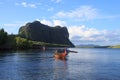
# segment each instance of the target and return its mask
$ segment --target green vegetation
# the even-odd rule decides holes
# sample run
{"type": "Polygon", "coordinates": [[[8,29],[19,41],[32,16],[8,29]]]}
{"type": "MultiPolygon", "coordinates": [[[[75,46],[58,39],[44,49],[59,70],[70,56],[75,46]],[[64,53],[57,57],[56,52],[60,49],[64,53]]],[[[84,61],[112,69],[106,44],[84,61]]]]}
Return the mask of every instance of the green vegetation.
{"type": "MultiPolygon", "coordinates": [[[[75,47],[69,39],[69,35],[68,31],[66,27],[59,27],[61,26],[52,27],[43,24],[38,21],[35,21],[31,23],[28,23],[20,28],[19,31],[18,35],[14,35],[12,34],[10,35],[6,32],[5,32],[3,28],[1,29],[0,30],[0,50],[7,49],[41,49],[44,47],[42,46],[51,47],[75,47]]],[[[83,48],[120,48],[120,45],[114,46],[103,46],[95,45],[91,45],[83,46],[85,45],[81,45],[76,47],[83,48]]]]}
{"type": "Polygon", "coordinates": [[[17,46],[16,45],[15,35],[8,35],[7,32],[4,31],[4,29],[0,29],[0,49],[13,49],[17,46]]]}
{"type": "Polygon", "coordinates": [[[59,47],[57,46],[61,47],[65,47],[68,46],[69,48],[69,45],[59,44],[55,44],[43,42],[37,41],[33,41],[26,38],[21,38],[20,36],[11,34],[12,35],[8,35],[7,32],[4,31],[4,29],[0,29],[0,50],[9,49],[38,49],[39,47],[39,49],[43,47],[43,46],[50,47],[59,47]]]}
{"type": "Polygon", "coordinates": [[[115,45],[117,46],[111,46],[108,48],[120,48],[120,45],[115,45]]]}
{"type": "Polygon", "coordinates": [[[16,42],[17,48],[22,49],[24,49],[35,48],[33,47],[38,48],[42,48],[44,46],[51,47],[55,47],[59,46],[60,47],[68,46],[70,45],[58,44],[54,44],[42,42],[38,41],[34,41],[23,38],[19,37],[16,37],[16,42]]]}
{"type": "MultiPolygon", "coordinates": [[[[43,46],[50,47],[70,47],[70,45],[62,44],[56,44],[44,42],[38,41],[29,40],[28,38],[23,38],[17,35],[12,35],[14,34],[8,35],[7,32],[4,31],[4,29],[0,29],[0,50],[9,49],[40,49],[41,47],[41,50],[43,46]]],[[[84,48],[120,48],[120,45],[112,46],[100,46],[94,45],[96,46],[92,45],[88,45],[86,46],[77,46],[75,47],[84,48]]]]}
{"type": "Polygon", "coordinates": [[[91,44],[84,44],[86,45],[82,44],[80,45],[75,46],[78,48],[108,48],[110,46],[103,46],[91,44]]]}
{"type": "Polygon", "coordinates": [[[4,48],[11,49],[15,49],[16,48],[16,44],[15,35],[8,35],[8,37],[6,43],[4,44],[4,48]]]}
{"type": "Polygon", "coordinates": [[[7,32],[4,31],[4,29],[0,29],[0,45],[2,45],[6,42],[8,37],[7,32]]]}
{"type": "Polygon", "coordinates": [[[109,48],[109,46],[75,46],[78,48],[109,48]]]}
{"type": "Polygon", "coordinates": [[[16,39],[16,45],[18,49],[27,49],[31,48],[33,43],[31,43],[33,42],[29,40],[24,38],[19,37],[15,37],[16,39]]]}

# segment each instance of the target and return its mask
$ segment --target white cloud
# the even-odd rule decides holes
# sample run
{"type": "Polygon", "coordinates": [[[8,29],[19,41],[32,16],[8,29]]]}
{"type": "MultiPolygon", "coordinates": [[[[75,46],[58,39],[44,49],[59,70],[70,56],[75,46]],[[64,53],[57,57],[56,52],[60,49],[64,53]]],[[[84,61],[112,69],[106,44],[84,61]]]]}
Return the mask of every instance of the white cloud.
{"type": "Polygon", "coordinates": [[[65,21],[57,20],[53,20],[53,25],[55,26],[60,25],[61,26],[65,26],[66,25],[65,21]]]}
{"type": "Polygon", "coordinates": [[[37,8],[36,4],[29,3],[23,2],[19,3],[15,3],[15,5],[17,5],[18,7],[18,5],[22,6],[26,8],[28,7],[33,8],[37,8]]]}
{"type": "Polygon", "coordinates": [[[22,2],[21,4],[23,7],[27,7],[28,5],[26,2],[22,2]]]}
{"type": "Polygon", "coordinates": [[[23,24],[24,23],[15,22],[13,23],[8,23],[2,24],[2,26],[5,30],[6,31],[10,34],[12,33],[17,34],[19,29],[23,24]]]}
{"type": "Polygon", "coordinates": [[[67,11],[60,11],[56,13],[56,14],[51,17],[59,19],[58,18],[68,19],[72,19],[73,20],[74,19],[76,21],[85,21],[99,19],[110,19],[119,18],[120,16],[120,15],[115,15],[101,14],[103,13],[99,12],[99,9],[93,7],[88,5],[85,5],[81,6],[75,9],[67,11]]]}
{"type": "Polygon", "coordinates": [[[62,1],[63,0],[50,0],[53,2],[58,3],[62,1]]]}
{"type": "Polygon", "coordinates": [[[96,35],[100,34],[100,32],[93,28],[88,28],[84,26],[86,25],[81,25],[83,26],[72,26],[68,28],[70,35],[71,33],[70,38],[71,38],[75,36],[88,37],[93,36],[91,35],[96,35]]]}
{"type": "Polygon", "coordinates": [[[43,20],[35,19],[37,20],[44,24],[51,26],[59,26],[57,25],[61,26],[65,26],[66,25],[65,21],[58,20],[54,20],[50,21],[51,20],[41,19],[43,20]]]}
{"type": "Polygon", "coordinates": [[[6,24],[2,24],[3,26],[8,27],[17,27],[23,25],[20,23],[8,23],[6,24]]]}
{"type": "Polygon", "coordinates": [[[90,6],[80,6],[80,7],[74,10],[68,11],[70,12],[62,11],[61,11],[54,15],[56,16],[53,17],[62,18],[76,18],[82,20],[80,19],[85,20],[89,20],[97,18],[98,14],[97,9],[90,6]]]}
{"type": "MultiPolygon", "coordinates": [[[[102,30],[98,30],[94,28],[89,28],[84,25],[80,25],[82,26],[71,26],[67,27],[69,32],[69,36],[70,40],[74,43],[78,43],[76,44],[81,43],[81,44],[84,43],[88,43],[88,42],[92,44],[93,42],[93,44],[98,43],[105,45],[103,44],[106,43],[111,44],[113,42],[119,42],[120,40],[120,31],[114,31],[102,30]]],[[[39,20],[41,23],[52,26],[58,26],[56,25],[65,26],[66,24],[66,22],[64,21],[59,20],[55,20],[49,21],[51,20],[42,19],[44,20],[39,20]]]]}
{"type": "Polygon", "coordinates": [[[84,26],[86,25],[81,25],[83,26],[74,26],[68,27],[68,29],[70,36],[71,41],[75,42],[78,41],[76,42],[81,43],[85,42],[83,43],[92,42],[90,43],[94,42],[95,44],[95,42],[108,43],[115,42],[116,40],[116,42],[120,41],[120,32],[112,31],[102,30],[98,30],[94,28],[88,28],[84,26]]]}
{"type": "Polygon", "coordinates": [[[41,20],[38,19],[38,21],[39,21],[44,24],[51,26],[53,25],[51,21],[45,19],[41,20]]]}
{"type": "Polygon", "coordinates": [[[32,8],[36,8],[38,7],[34,4],[30,4],[27,6],[30,6],[32,8]]]}

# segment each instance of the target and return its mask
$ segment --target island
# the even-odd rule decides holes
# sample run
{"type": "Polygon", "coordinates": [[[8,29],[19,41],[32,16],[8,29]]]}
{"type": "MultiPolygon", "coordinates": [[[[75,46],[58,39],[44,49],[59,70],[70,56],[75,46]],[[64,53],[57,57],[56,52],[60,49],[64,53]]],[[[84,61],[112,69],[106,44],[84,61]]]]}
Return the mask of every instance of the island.
{"type": "Polygon", "coordinates": [[[55,26],[52,27],[41,23],[42,22],[36,21],[32,21],[34,22],[29,22],[24,25],[20,27],[18,34],[8,34],[8,33],[3,30],[5,29],[0,29],[0,48],[1,50],[6,49],[39,49],[43,47],[75,47],[73,43],[69,40],[69,33],[67,29],[67,27],[55,26]]]}

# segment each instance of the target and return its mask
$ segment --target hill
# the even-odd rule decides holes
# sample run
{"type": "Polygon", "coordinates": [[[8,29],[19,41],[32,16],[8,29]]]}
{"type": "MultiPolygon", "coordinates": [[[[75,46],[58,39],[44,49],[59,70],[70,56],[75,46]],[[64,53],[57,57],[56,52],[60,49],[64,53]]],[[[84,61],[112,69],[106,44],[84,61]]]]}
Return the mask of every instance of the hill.
{"type": "Polygon", "coordinates": [[[111,46],[108,48],[120,48],[120,45],[116,45],[115,46],[111,46]]]}
{"type": "Polygon", "coordinates": [[[74,46],[70,40],[69,39],[69,35],[68,31],[66,27],[57,26],[53,27],[43,24],[38,21],[35,21],[31,23],[27,23],[26,25],[22,26],[21,27],[19,30],[19,35],[24,38],[26,38],[33,41],[39,41],[48,43],[59,44],[69,45],[69,47],[74,47],[74,46]]]}

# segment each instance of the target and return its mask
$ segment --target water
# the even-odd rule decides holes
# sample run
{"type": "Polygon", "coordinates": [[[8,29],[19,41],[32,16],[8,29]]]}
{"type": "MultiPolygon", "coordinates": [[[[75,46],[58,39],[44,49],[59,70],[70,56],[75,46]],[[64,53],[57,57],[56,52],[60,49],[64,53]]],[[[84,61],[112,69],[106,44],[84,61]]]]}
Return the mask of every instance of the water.
{"type": "Polygon", "coordinates": [[[0,80],[120,80],[120,49],[95,49],[97,48],[91,49],[87,48],[87,49],[74,48],[70,48],[70,50],[78,51],[78,53],[70,53],[67,58],[67,60],[56,60],[53,58],[53,54],[54,50],[41,51],[37,50],[33,51],[25,51],[7,52],[0,52],[0,80]]]}

